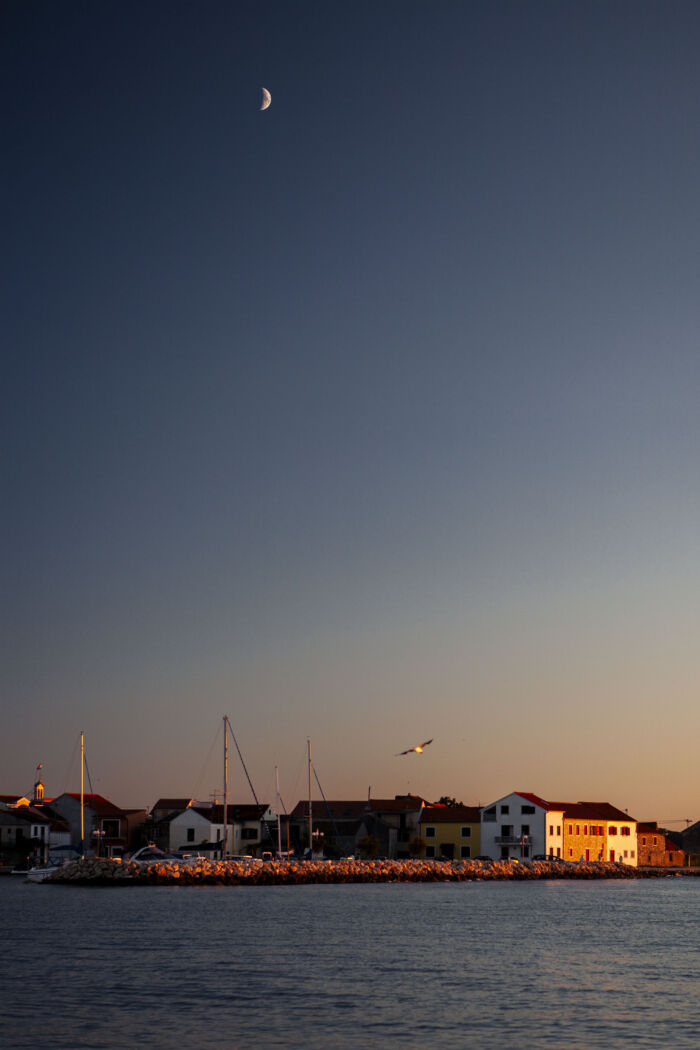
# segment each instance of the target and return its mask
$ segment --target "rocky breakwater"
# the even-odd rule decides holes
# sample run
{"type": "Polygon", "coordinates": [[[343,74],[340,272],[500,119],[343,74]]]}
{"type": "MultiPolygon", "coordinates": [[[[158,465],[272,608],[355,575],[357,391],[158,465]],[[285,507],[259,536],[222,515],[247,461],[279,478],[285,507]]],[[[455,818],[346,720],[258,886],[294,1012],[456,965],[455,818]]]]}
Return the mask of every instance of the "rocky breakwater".
{"type": "Polygon", "coordinates": [[[640,869],[617,863],[588,863],[568,864],[533,861],[517,864],[506,862],[407,860],[349,860],[298,862],[255,862],[195,860],[187,862],[141,863],[93,858],[73,862],[58,870],[43,884],[140,885],[277,885],[377,882],[424,882],[565,879],[623,879],[656,877],[677,874],[666,869],[640,869]]]}

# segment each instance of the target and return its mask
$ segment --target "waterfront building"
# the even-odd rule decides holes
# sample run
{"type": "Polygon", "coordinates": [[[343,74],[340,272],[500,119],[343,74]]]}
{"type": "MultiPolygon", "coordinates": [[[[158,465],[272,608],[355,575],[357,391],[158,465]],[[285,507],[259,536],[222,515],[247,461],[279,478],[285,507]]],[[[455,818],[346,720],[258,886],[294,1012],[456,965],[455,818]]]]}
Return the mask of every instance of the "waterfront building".
{"type": "Polygon", "coordinates": [[[167,818],[168,836],[167,848],[171,850],[188,850],[221,855],[224,839],[224,826],[227,825],[227,856],[245,854],[256,856],[263,850],[271,850],[273,846],[266,829],[275,819],[273,811],[267,804],[228,804],[226,814],[223,805],[216,803],[195,803],[179,813],[167,818]]]}
{"type": "Polygon", "coordinates": [[[421,810],[419,826],[419,837],[424,843],[422,854],[425,858],[470,859],[479,856],[481,852],[481,812],[479,807],[468,806],[427,805],[421,810]]]}
{"type": "MultiPolygon", "coordinates": [[[[313,833],[324,846],[325,852],[343,856],[362,852],[370,843],[376,855],[391,859],[405,859],[411,857],[411,843],[419,837],[420,816],[426,802],[417,795],[397,795],[392,799],[342,800],[312,800],[311,807],[313,833]]],[[[290,814],[290,826],[294,848],[301,854],[308,846],[309,800],[301,800],[290,814]]]]}
{"type": "Polygon", "coordinates": [[[564,808],[564,859],[568,861],[601,861],[620,862],[634,866],[638,865],[637,844],[637,822],[626,813],[606,802],[578,802],[574,803],[551,803],[564,808]]]}
{"type": "Polygon", "coordinates": [[[656,822],[637,823],[637,840],[638,862],[639,866],[652,866],[683,867],[687,862],[687,857],[683,850],[669,837],[664,829],[659,828],[656,822]]]}
{"type": "Polygon", "coordinates": [[[563,854],[563,807],[559,804],[551,803],[530,792],[512,792],[481,810],[481,853],[495,860],[527,859],[540,855],[544,855],[561,858],[563,854]]]}
{"type": "MultiPolygon", "coordinates": [[[[109,857],[122,856],[129,844],[128,832],[129,820],[126,813],[106,798],[96,793],[84,793],[83,798],[83,823],[84,836],[82,846],[83,851],[109,857]]],[[[81,793],[68,792],[53,799],[47,808],[67,823],[70,829],[71,842],[77,849],[81,849],[81,793]]]]}

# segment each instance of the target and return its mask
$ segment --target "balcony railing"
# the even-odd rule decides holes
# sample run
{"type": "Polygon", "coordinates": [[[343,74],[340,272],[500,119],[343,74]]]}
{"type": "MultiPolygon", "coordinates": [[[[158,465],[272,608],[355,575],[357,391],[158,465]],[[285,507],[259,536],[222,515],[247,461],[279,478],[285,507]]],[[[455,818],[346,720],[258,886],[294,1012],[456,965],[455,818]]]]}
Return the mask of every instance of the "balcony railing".
{"type": "Polygon", "coordinates": [[[494,842],[499,845],[510,845],[514,846],[527,845],[530,841],[529,836],[500,835],[502,836],[495,836],[494,842]]]}

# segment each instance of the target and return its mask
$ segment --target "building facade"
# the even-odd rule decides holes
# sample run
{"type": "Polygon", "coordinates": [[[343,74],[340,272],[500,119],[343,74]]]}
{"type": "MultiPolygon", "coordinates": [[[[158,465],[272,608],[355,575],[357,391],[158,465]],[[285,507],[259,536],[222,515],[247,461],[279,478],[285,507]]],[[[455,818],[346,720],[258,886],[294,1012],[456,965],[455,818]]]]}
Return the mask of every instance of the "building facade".
{"type": "Polygon", "coordinates": [[[560,806],[548,802],[535,794],[527,792],[512,792],[481,810],[481,854],[494,860],[525,859],[543,855],[561,857],[563,852],[563,811],[560,806]]]}
{"type": "Polygon", "coordinates": [[[419,836],[423,843],[422,855],[426,858],[469,859],[479,856],[481,852],[481,813],[478,807],[435,805],[425,805],[420,815],[419,836]]]}

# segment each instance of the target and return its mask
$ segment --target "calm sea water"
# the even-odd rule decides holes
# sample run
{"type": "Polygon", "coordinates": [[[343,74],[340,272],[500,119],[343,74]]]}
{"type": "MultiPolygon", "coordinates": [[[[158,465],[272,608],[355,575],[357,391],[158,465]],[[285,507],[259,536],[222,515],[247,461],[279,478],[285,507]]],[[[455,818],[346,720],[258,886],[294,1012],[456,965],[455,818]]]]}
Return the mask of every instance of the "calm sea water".
{"type": "Polygon", "coordinates": [[[630,882],[572,882],[322,886],[265,888],[187,887],[74,888],[25,884],[19,877],[0,878],[0,1045],[6,1050],[40,1047],[111,1050],[144,1045],[150,1048],[372,1048],[554,1048],[697,1048],[700,1043],[700,878],[676,878],[630,882]]]}

